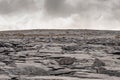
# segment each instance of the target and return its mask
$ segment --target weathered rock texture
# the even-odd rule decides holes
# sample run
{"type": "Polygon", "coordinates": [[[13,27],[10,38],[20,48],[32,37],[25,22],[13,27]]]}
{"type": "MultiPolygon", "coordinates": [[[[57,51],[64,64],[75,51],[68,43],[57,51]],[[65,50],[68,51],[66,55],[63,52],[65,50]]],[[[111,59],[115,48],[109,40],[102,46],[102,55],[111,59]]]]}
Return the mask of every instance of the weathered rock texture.
{"type": "Polygon", "coordinates": [[[119,36],[120,32],[118,31],[115,32],[111,31],[100,31],[80,30],[63,30],[65,31],[59,30],[32,30],[30,31],[8,31],[0,32],[0,80],[114,80],[120,80],[120,41],[119,36]]]}

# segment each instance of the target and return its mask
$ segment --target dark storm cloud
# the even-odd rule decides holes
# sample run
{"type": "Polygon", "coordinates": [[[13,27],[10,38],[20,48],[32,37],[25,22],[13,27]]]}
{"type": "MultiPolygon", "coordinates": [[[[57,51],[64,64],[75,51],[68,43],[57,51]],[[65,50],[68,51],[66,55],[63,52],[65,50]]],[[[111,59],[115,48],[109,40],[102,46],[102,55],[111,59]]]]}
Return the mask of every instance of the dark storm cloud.
{"type": "MultiPolygon", "coordinates": [[[[101,7],[102,9],[102,4],[104,1],[105,0],[99,1],[101,0],[97,1],[99,0],[95,0],[97,2],[90,2],[94,0],[89,1],[85,1],[83,0],[77,1],[79,2],[74,5],[76,6],[73,6],[69,3],[67,3],[67,0],[45,0],[45,5],[44,6],[47,13],[53,16],[68,16],[72,14],[76,13],[80,15],[85,14],[83,15],[87,15],[96,9],[96,10],[99,9],[99,11],[101,7]]],[[[74,4],[76,2],[76,0],[73,1],[71,0],[74,4]]]]}
{"type": "Polygon", "coordinates": [[[35,2],[32,1],[34,0],[1,0],[0,3],[0,14],[7,14],[16,12],[20,12],[22,10],[26,11],[35,10],[36,9],[35,2]]]}
{"type": "Polygon", "coordinates": [[[39,10],[40,11],[39,5],[40,6],[42,6],[37,3],[42,3],[42,1],[44,1],[44,6],[43,11],[44,9],[47,13],[49,15],[57,17],[67,17],[73,14],[79,14],[80,16],[89,17],[101,14],[108,14],[112,17],[110,18],[115,18],[119,19],[120,13],[119,15],[120,11],[120,1],[118,0],[86,0],[88,1],[83,0],[0,0],[0,14],[7,14],[16,12],[21,13],[22,11],[27,12],[31,11],[34,12],[35,10],[39,10]],[[70,3],[71,1],[74,5],[74,6],[70,4],[72,3],[70,3]]]}
{"type": "Polygon", "coordinates": [[[64,1],[66,0],[45,0],[45,4],[44,7],[47,13],[51,15],[58,16],[68,16],[72,13],[74,12],[73,6],[72,8],[70,4],[69,6],[69,4],[64,1]]]}
{"type": "Polygon", "coordinates": [[[118,0],[86,0],[88,1],[82,0],[70,0],[74,3],[77,1],[79,1],[74,5],[76,6],[73,6],[68,3],[65,2],[67,1],[71,1],[69,0],[45,0],[45,4],[44,7],[46,11],[49,15],[61,17],[60,16],[62,17],[63,15],[63,17],[72,15],[73,14],[79,14],[81,16],[88,17],[88,18],[92,16],[96,16],[98,15],[99,17],[100,13],[102,15],[106,14],[104,15],[108,16],[106,15],[107,13],[109,17],[114,18],[118,18],[116,17],[120,16],[120,1],[118,0]]]}

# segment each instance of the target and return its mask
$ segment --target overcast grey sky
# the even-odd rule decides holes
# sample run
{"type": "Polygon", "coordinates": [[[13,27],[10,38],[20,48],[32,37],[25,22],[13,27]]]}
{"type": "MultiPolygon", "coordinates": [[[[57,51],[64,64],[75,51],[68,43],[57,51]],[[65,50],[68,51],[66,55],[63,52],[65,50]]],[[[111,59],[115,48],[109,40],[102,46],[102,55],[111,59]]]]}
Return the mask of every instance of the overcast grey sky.
{"type": "Polygon", "coordinates": [[[102,29],[111,30],[120,30],[120,0],[0,0],[0,30],[9,30],[28,29],[97,29],[104,30],[102,29]]]}

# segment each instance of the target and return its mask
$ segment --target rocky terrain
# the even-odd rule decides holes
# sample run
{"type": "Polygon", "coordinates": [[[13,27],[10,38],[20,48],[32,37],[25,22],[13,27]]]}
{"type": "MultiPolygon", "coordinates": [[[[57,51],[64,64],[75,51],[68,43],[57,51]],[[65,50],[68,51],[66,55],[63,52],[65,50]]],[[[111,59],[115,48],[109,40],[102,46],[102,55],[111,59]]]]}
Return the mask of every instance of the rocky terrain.
{"type": "Polygon", "coordinates": [[[26,31],[1,31],[0,34],[0,80],[120,80],[120,32],[118,31],[107,31],[87,30],[28,30],[26,31]]]}

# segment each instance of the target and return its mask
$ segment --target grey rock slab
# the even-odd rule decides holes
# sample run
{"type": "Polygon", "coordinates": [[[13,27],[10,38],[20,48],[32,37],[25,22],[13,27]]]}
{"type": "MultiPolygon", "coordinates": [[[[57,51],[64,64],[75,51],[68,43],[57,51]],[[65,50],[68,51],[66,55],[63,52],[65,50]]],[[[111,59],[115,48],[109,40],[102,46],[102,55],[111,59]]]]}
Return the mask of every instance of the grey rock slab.
{"type": "Polygon", "coordinates": [[[60,64],[58,65],[71,65],[77,60],[74,58],[69,57],[66,57],[62,58],[56,61],[60,64]]]}
{"type": "Polygon", "coordinates": [[[52,71],[62,69],[63,69],[65,68],[58,65],[53,65],[48,67],[52,69],[52,71]]]}
{"type": "Polygon", "coordinates": [[[68,69],[58,69],[60,70],[50,71],[50,75],[70,75],[74,74],[75,71],[68,69]]]}
{"type": "Polygon", "coordinates": [[[102,61],[100,59],[96,58],[92,66],[93,68],[98,67],[105,66],[106,64],[102,61]]]}
{"type": "Polygon", "coordinates": [[[97,70],[97,73],[104,74],[106,74],[110,76],[115,76],[120,77],[120,70],[110,70],[103,67],[99,67],[97,70]]]}
{"type": "Polygon", "coordinates": [[[24,67],[16,68],[12,69],[8,69],[8,72],[12,75],[28,75],[41,76],[48,76],[49,75],[48,71],[45,70],[41,68],[33,66],[28,66],[24,67]]]}
{"type": "Polygon", "coordinates": [[[1,47],[3,48],[0,48],[0,53],[4,52],[5,48],[1,47]]]}

